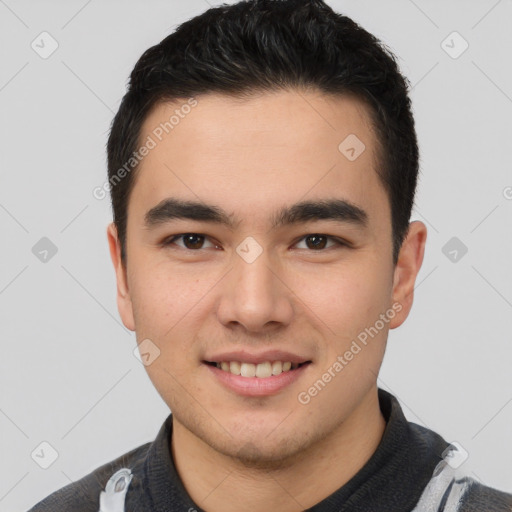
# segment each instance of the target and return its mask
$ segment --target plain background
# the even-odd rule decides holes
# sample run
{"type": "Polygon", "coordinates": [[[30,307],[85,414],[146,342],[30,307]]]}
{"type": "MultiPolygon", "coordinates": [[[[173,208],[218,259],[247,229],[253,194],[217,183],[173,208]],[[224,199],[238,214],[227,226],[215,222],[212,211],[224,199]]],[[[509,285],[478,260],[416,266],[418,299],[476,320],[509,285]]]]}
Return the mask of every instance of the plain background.
{"type": "MultiPolygon", "coordinates": [[[[128,74],[143,51],[163,38],[180,23],[210,7],[205,0],[172,1],[28,1],[0,0],[0,44],[3,49],[0,70],[0,227],[2,235],[0,274],[0,461],[0,511],[25,510],[45,496],[133,448],[153,439],[169,412],[149,380],[141,363],[134,356],[135,336],[122,326],[116,308],[114,274],[108,253],[105,229],[111,218],[109,201],[95,199],[91,191],[104,183],[106,174],[105,146],[110,123],[124,93],[128,74]],[[58,453],[58,459],[45,471],[30,456],[46,440],[58,453]],[[45,30],[58,42],[58,49],[45,60],[30,45],[45,30]],[[31,250],[45,236],[58,251],[44,263],[31,250]]],[[[397,395],[408,418],[440,433],[448,441],[457,441],[470,453],[461,470],[488,485],[512,492],[512,269],[512,138],[511,1],[333,0],[328,2],[335,10],[347,14],[376,35],[398,55],[401,68],[410,81],[421,152],[421,173],[414,219],[424,220],[429,230],[425,260],[418,279],[414,307],[406,324],[391,332],[379,385],[397,395]]]]}

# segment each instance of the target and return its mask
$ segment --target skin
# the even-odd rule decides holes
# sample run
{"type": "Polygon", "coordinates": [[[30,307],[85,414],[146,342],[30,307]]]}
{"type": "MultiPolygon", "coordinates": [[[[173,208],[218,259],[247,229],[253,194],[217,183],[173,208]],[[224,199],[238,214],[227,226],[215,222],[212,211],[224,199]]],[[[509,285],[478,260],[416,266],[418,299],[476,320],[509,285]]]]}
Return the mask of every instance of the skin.
{"type": "MultiPolygon", "coordinates": [[[[113,223],[107,228],[108,240],[117,279],[118,308],[125,327],[136,332],[138,342],[148,338],[160,349],[160,356],[146,367],[150,379],[173,414],[172,454],[181,479],[194,502],[209,512],[238,511],[242,502],[246,511],[298,511],[311,507],[342,486],[360,470],[376,450],[386,425],[379,408],[376,380],[384,354],[389,329],[402,325],[412,307],[414,283],[423,259],[427,228],[419,221],[412,222],[395,267],[392,260],[391,214],[388,197],[377,175],[377,143],[365,104],[353,97],[287,90],[239,100],[226,95],[210,94],[197,97],[198,105],[143,160],[128,204],[127,263],[120,259],[120,243],[113,223]],[[255,353],[272,347],[297,353],[312,361],[298,380],[271,397],[243,397],[223,387],[202,362],[207,355],[242,348],[255,353]],[[301,200],[345,199],[367,211],[368,221],[366,229],[347,222],[317,220],[271,229],[272,213],[301,200]],[[146,212],[168,197],[205,202],[224,209],[235,224],[233,229],[203,221],[175,219],[148,229],[143,222],[146,212]],[[306,406],[298,401],[298,393],[308,390],[349,347],[358,334],[376,322],[393,304],[402,306],[400,311],[306,406]],[[349,161],[337,148],[349,134],[356,134],[367,148],[355,161],[349,161]],[[248,235],[254,238],[264,251],[253,263],[246,263],[235,250],[248,235]],[[181,238],[166,246],[161,242],[182,233],[197,233],[207,236],[201,249],[186,248],[181,238]],[[312,234],[322,234],[348,241],[349,247],[329,241],[324,249],[316,249],[304,238],[312,234]]],[[[182,103],[163,103],[152,110],[143,125],[142,141],[182,103]]]]}

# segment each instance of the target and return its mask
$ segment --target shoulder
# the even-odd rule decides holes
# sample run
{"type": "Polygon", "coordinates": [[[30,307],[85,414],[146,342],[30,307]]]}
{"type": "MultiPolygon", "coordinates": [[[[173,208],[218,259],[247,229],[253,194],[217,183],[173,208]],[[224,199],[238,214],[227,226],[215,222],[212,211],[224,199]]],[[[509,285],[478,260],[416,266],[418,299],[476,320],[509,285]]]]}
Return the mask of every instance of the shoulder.
{"type": "Polygon", "coordinates": [[[443,454],[443,459],[436,467],[413,512],[483,512],[512,512],[512,495],[481,484],[469,476],[463,476],[459,469],[461,458],[465,453],[455,444],[451,444],[443,454]]]}
{"type": "Polygon", "coordinates": [[[512,494],[506,493],[490,487],[483,485],[468,477],[455,481],[454,485],[466,488],[460,500],[460,512],[480,512],[484,510],[488,512],[512,512],[512,494]]]}
{"type": "Polygon", "coordinates": [[[99,509],[99,498],[101,491],[105,489],[106,484],[112,475],[121,468],[129,466],[136,473],[142,471],[143,462],[147,455],[151,443],[146,443],[101,466],[82,478],[54,492],[31,508],[28,512],[54,512],[58,510],[69,512],[97,512],[99,509]]]}

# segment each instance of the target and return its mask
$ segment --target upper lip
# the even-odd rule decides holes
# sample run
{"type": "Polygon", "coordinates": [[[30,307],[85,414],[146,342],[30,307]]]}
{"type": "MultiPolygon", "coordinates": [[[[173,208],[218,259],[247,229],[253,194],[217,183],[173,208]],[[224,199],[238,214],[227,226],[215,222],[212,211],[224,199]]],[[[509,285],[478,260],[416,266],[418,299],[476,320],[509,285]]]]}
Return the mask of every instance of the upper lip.
{"type": "Polygon", "coordinates": [[[217,363],[235,361],[256,364],[267,362],[279,361],[297,363],[303,363],[311,360],[307,358],[290,352],[278,350],[270,350],[258,353],[252,353],[241,350],[225,352],[206,357],[205,361],[217,363]]]}

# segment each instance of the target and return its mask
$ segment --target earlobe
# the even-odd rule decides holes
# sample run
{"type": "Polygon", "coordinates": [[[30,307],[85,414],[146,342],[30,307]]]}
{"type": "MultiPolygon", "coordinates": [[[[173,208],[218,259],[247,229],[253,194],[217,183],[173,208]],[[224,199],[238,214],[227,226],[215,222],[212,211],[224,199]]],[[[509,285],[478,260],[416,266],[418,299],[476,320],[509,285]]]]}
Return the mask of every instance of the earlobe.
{"type": "Polygon", "coordinates": [[[427,228],[421,221],[414,221],[409,224],[409,229],[406,237],[402,245],[396,266],[394,271],[393,294],[393,304],[400,304],[401,308],[399,312],[390,323],[390,329],[395,328],[399,326],[404,322],[412,308],[416,278],[422,265],[427,235],[427,228]]]}
{"type": "Polygon", "coordinates": [[[132,303],[129,289],[126,269],[121,257],[121,243],[118,237],[117,228],[113,222],[107,226],[107,237],[109,245],[110,254],[116,275],[117,289],[117,300],[118,310],[124,325],[130,330],[135,331],[135,326],[132,303]]]}

